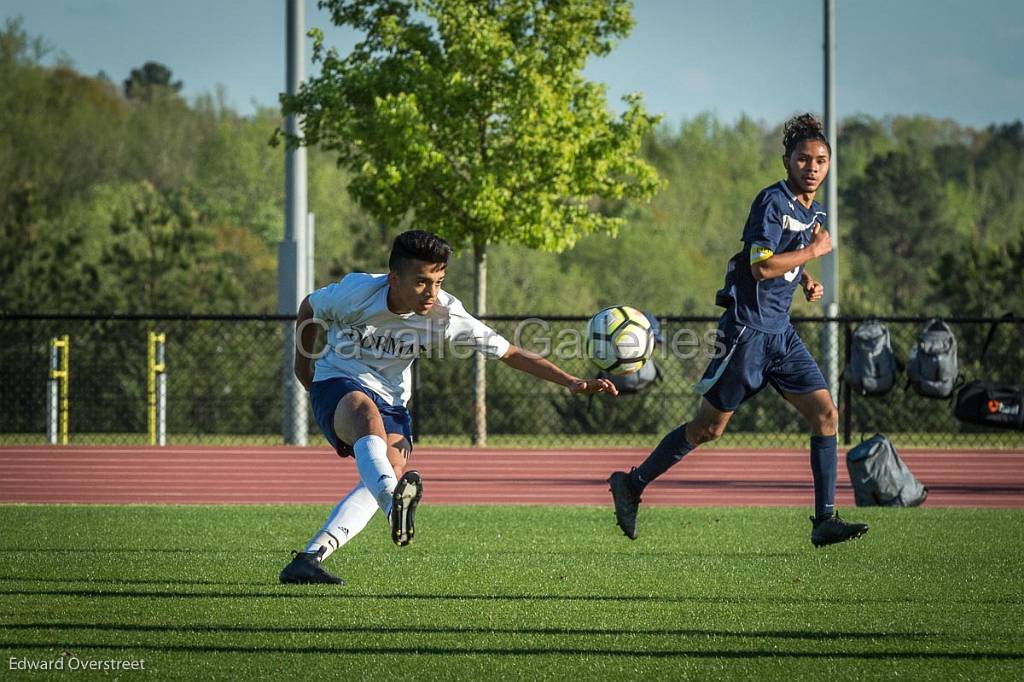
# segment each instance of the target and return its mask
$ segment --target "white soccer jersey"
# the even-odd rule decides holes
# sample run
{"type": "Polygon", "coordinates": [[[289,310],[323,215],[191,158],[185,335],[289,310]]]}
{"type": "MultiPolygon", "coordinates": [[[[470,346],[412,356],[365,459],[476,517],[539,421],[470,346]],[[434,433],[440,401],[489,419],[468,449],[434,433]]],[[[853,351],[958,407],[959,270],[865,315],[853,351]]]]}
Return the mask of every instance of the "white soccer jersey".
{"type": "Polygon", "coordinates": [[[388,283],[386,274],[351,273],[338,282],[317,290],[308,296],[315,316],[327,324],[326,347],[315,365],[314,382],[337,377],[347,377],[357,380],[392,405],[404,406],[411,397],[411,365],[418,356],[443,357],[448,353],[457,354],[462,349],[473,349],[491,358],[501,358],[509,351],[510,343],[496,332],[469,314],[458,299],[442,290],[426,315],[392,313],[387,306],[388,283]]]}

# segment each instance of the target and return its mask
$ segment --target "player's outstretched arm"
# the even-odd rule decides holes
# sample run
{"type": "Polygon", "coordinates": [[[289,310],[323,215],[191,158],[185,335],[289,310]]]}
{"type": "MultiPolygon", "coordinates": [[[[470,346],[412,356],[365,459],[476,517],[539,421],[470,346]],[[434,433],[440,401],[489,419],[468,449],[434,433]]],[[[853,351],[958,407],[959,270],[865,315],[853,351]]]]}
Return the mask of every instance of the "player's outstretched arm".
{"type": "Polygon", "coordinates": [[[615,396],[618,392],[616,388],[608,379],[596,379],[584,380],[571,375],[547,360],[536,354],[519,348],[513,345],[502,359],[505,364],[515,369],[565,387],[572,393],[585,393],[589,394],[605,392],[615,396]]]}

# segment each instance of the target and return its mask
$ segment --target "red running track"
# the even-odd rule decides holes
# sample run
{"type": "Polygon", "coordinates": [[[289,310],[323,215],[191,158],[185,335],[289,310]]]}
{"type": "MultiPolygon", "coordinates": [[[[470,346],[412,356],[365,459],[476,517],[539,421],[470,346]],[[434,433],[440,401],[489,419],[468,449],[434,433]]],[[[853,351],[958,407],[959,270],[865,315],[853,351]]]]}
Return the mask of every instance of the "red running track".
{"type": "MultiPolygon", "coordinates": [[[[329,450],[309,448],[133,447],[33,447],[0,447],[0,503],[152,503],[207,504],[308,503],[333,504],[356,483],[357,475],[353,461],[340,459],[329,450]]],[[[646,454],[646,450],[525,450],[419,448],[412,463],[424,476],[425,499],[434,504],[552,504],[605,505],[610,503],[605,480],[611,471],[639,463],[646,454]]],[[[683,506],[812,506],[813,496],[807,452],[793,450],[707,450],[694,452],[644,493],[645,504],[683,506]]],[[[926,506],[1024,508],[1024,452],[990,450],[928,452],[911,450],[901,454],[912,472],[931,489],[926,506]]],[[[841,452],[838,504],[849,507],[854,503],[841,452]]]]}

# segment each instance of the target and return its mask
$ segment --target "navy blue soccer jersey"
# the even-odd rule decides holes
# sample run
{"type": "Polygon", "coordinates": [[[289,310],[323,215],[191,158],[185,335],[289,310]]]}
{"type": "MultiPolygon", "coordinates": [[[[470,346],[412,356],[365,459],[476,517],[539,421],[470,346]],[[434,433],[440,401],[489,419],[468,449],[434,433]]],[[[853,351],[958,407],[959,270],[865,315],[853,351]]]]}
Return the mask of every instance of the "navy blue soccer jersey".
{"type": "Polygon", "coordinates": [[[758,281],[754,278],[749,265],[777,254],[789,252],[804,248],[811,243],[815,223],[824,226],[826,214],[819,203],[813,202],[810,208],[804,207],[790,190],[784,180],[762,190],[753,201],[743,234],[744,249],[737,261],[733,279],[732,311],[736,321],[741,325],[770,333],[777,333],[785,330],[789,323],[789,311],[795,289],[799,285],[803,266],[798,267],[778,277],[758,281]]]}

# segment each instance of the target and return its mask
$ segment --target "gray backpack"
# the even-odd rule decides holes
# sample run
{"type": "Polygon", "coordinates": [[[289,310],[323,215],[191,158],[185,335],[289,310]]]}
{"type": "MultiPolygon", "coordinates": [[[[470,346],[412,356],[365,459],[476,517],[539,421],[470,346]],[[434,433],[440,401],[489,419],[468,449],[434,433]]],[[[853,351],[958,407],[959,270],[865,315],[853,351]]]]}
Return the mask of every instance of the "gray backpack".
{"type": "Polygon", "coordinates": [[[927,488],[918,481],[899,457],[891,441],[884,434],[877,434],[848,451],[846,460],[857,506],[878,506],[911,507],[917,506],[924,502],[928,493],[927,488]]]}
{"type": "Polygon", "coordinates": [[[850,352],[850,360],[844,372],[845,379],[851,388],[863,395],[882,395],[891,390],[895,383],[899,365],[892,350],[889,331],[885,325],[877,320],[861,323],[854,332],[850,352]]]}
{"type": "Polygon", "coordinates": [[[949,326],[940,319],[932,319],[927,322],[918,335],[917,342],[911,352],[907,367],[908,384],[923,396],[944,399],[952,394],[959,376],[956,340],[949,326]]]}
{"type": "Polygon", "coordinates": [[[635,394],[643,391],[650,386],[662,380],[663,374],[652,356],[638,371],[623,375],[614,375],[603,372],[598,373],[598,378],[605,378],[610,380],[616,387],[620,394],[635,394]]]}

